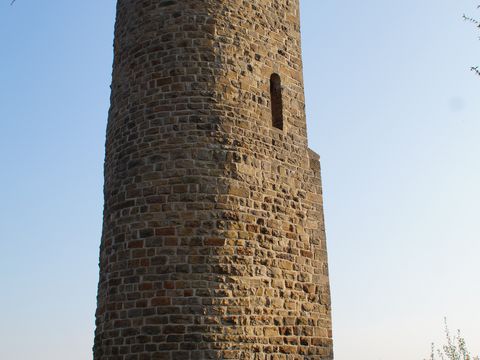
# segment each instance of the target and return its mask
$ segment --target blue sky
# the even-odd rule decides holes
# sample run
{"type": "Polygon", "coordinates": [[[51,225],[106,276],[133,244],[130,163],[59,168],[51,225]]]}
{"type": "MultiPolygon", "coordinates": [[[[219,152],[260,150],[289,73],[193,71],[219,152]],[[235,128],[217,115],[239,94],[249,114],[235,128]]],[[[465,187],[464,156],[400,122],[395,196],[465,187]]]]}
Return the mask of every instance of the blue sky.
{"type": "MultiPolygon", "coordinates": [[[[476,13],[474,0],[406,0],[402,1],[368,0],[302,0],[303,46],[310,146],[321,154],[334,312],[334,339],[337,360],[418,360],[428,355],[430,341],[442,340],[443,317],[448,316],[452,328],[461,328],[472,350],[480,353],[480,289],[478,259],[480,252],[480,141],[480,79],[468,70],[471,65],[480,64],[480,43],[474,29],[460,19],[464,12],[476,13]]],[[[3,169],[0,179],[0,268],[2,321],[0,325],[0,359],[77,360],[91,358],[97,278],[98,248],[101,230],[104,136],[108,108],[115,1],[82,0],[17,1],[13,7],[5,0],[0,3],[0,99],[0,148],[3,169]]]]}

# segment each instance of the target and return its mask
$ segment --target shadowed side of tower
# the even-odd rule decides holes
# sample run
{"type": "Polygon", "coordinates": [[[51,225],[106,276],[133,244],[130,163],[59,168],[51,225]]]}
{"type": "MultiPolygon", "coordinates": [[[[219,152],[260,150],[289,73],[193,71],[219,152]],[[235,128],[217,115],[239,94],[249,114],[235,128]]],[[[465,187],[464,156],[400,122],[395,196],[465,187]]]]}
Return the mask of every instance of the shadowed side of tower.
{"type": "Polygon", "coordinates": [[[212,0],[118,0],[115,35],[115,55],[106,148],[104,225],[100,253],[100,274],[94,360],[267,359],[332,359],[331,318],[327,258],[318,156],[308,149],[304,105],[298,0],[266,1],[212,0]]]}

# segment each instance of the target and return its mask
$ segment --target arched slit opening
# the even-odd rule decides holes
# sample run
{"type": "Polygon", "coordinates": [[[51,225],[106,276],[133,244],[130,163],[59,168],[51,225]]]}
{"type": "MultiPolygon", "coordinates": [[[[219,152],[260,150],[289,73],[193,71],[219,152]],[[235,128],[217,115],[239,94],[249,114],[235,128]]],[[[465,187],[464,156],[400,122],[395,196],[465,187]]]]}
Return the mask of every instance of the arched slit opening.
{"type": "Polygon", "coordinates": [[[283,105],[282,92],[281,79],[278,74],[275,73],[271,75],[270,82],[271,107],[272,115],[272,126],[278,129],[283,130],[283,105]]]}

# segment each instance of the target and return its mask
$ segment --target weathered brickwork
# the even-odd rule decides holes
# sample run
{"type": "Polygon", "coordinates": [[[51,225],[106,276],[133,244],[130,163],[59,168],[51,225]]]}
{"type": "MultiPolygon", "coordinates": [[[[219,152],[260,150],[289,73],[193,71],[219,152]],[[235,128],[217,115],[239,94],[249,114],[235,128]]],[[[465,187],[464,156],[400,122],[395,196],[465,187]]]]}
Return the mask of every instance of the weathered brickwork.
{"type": "Polygon", "coordinates": [[[299,0],[118,0],[115,35],[115,56],[106,148],[104,225],[100,254],[100,273],[94,360],[193,360],[200,359],[305,360],[332,359],[331,313],[319,159],[307,146],[300,40],[299,0]],[[273,73],[281,77],[283,130],[272,125],[270,82],[273,73]]]}

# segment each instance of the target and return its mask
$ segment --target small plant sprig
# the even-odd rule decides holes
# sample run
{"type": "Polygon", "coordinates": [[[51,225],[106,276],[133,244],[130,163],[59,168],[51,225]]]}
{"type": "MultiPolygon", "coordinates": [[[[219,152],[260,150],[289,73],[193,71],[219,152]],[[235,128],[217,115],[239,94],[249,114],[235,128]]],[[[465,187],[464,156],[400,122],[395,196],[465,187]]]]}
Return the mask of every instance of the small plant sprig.
{"type": "MultiPolygon", "coordinates": [[[[463,17],[463,20],[473,24],[477,29],[480,29],[480,21],[476,18],[463,14],[462,19],[463,17]]],[[[469,69],[474,72],[478,75],[480,76],[480,66],[473,66],[469,69]]],[[[477,10],[480,9],[480,5],[477,5],[477,10]]]]}
{"type": "Polygon", "coordinates": [[[432,343],[431,348],[431,352],[430,356],[427,360],[480,360],[480,356],[472,356],[467,348],[465,339],[461,335],[460,330],[457,330],[457,334],[452,336],[450,332],[446,318],[444,319],[445,327],[445,332],[447,343],[437,350],[436,345],[432,343]]]}

